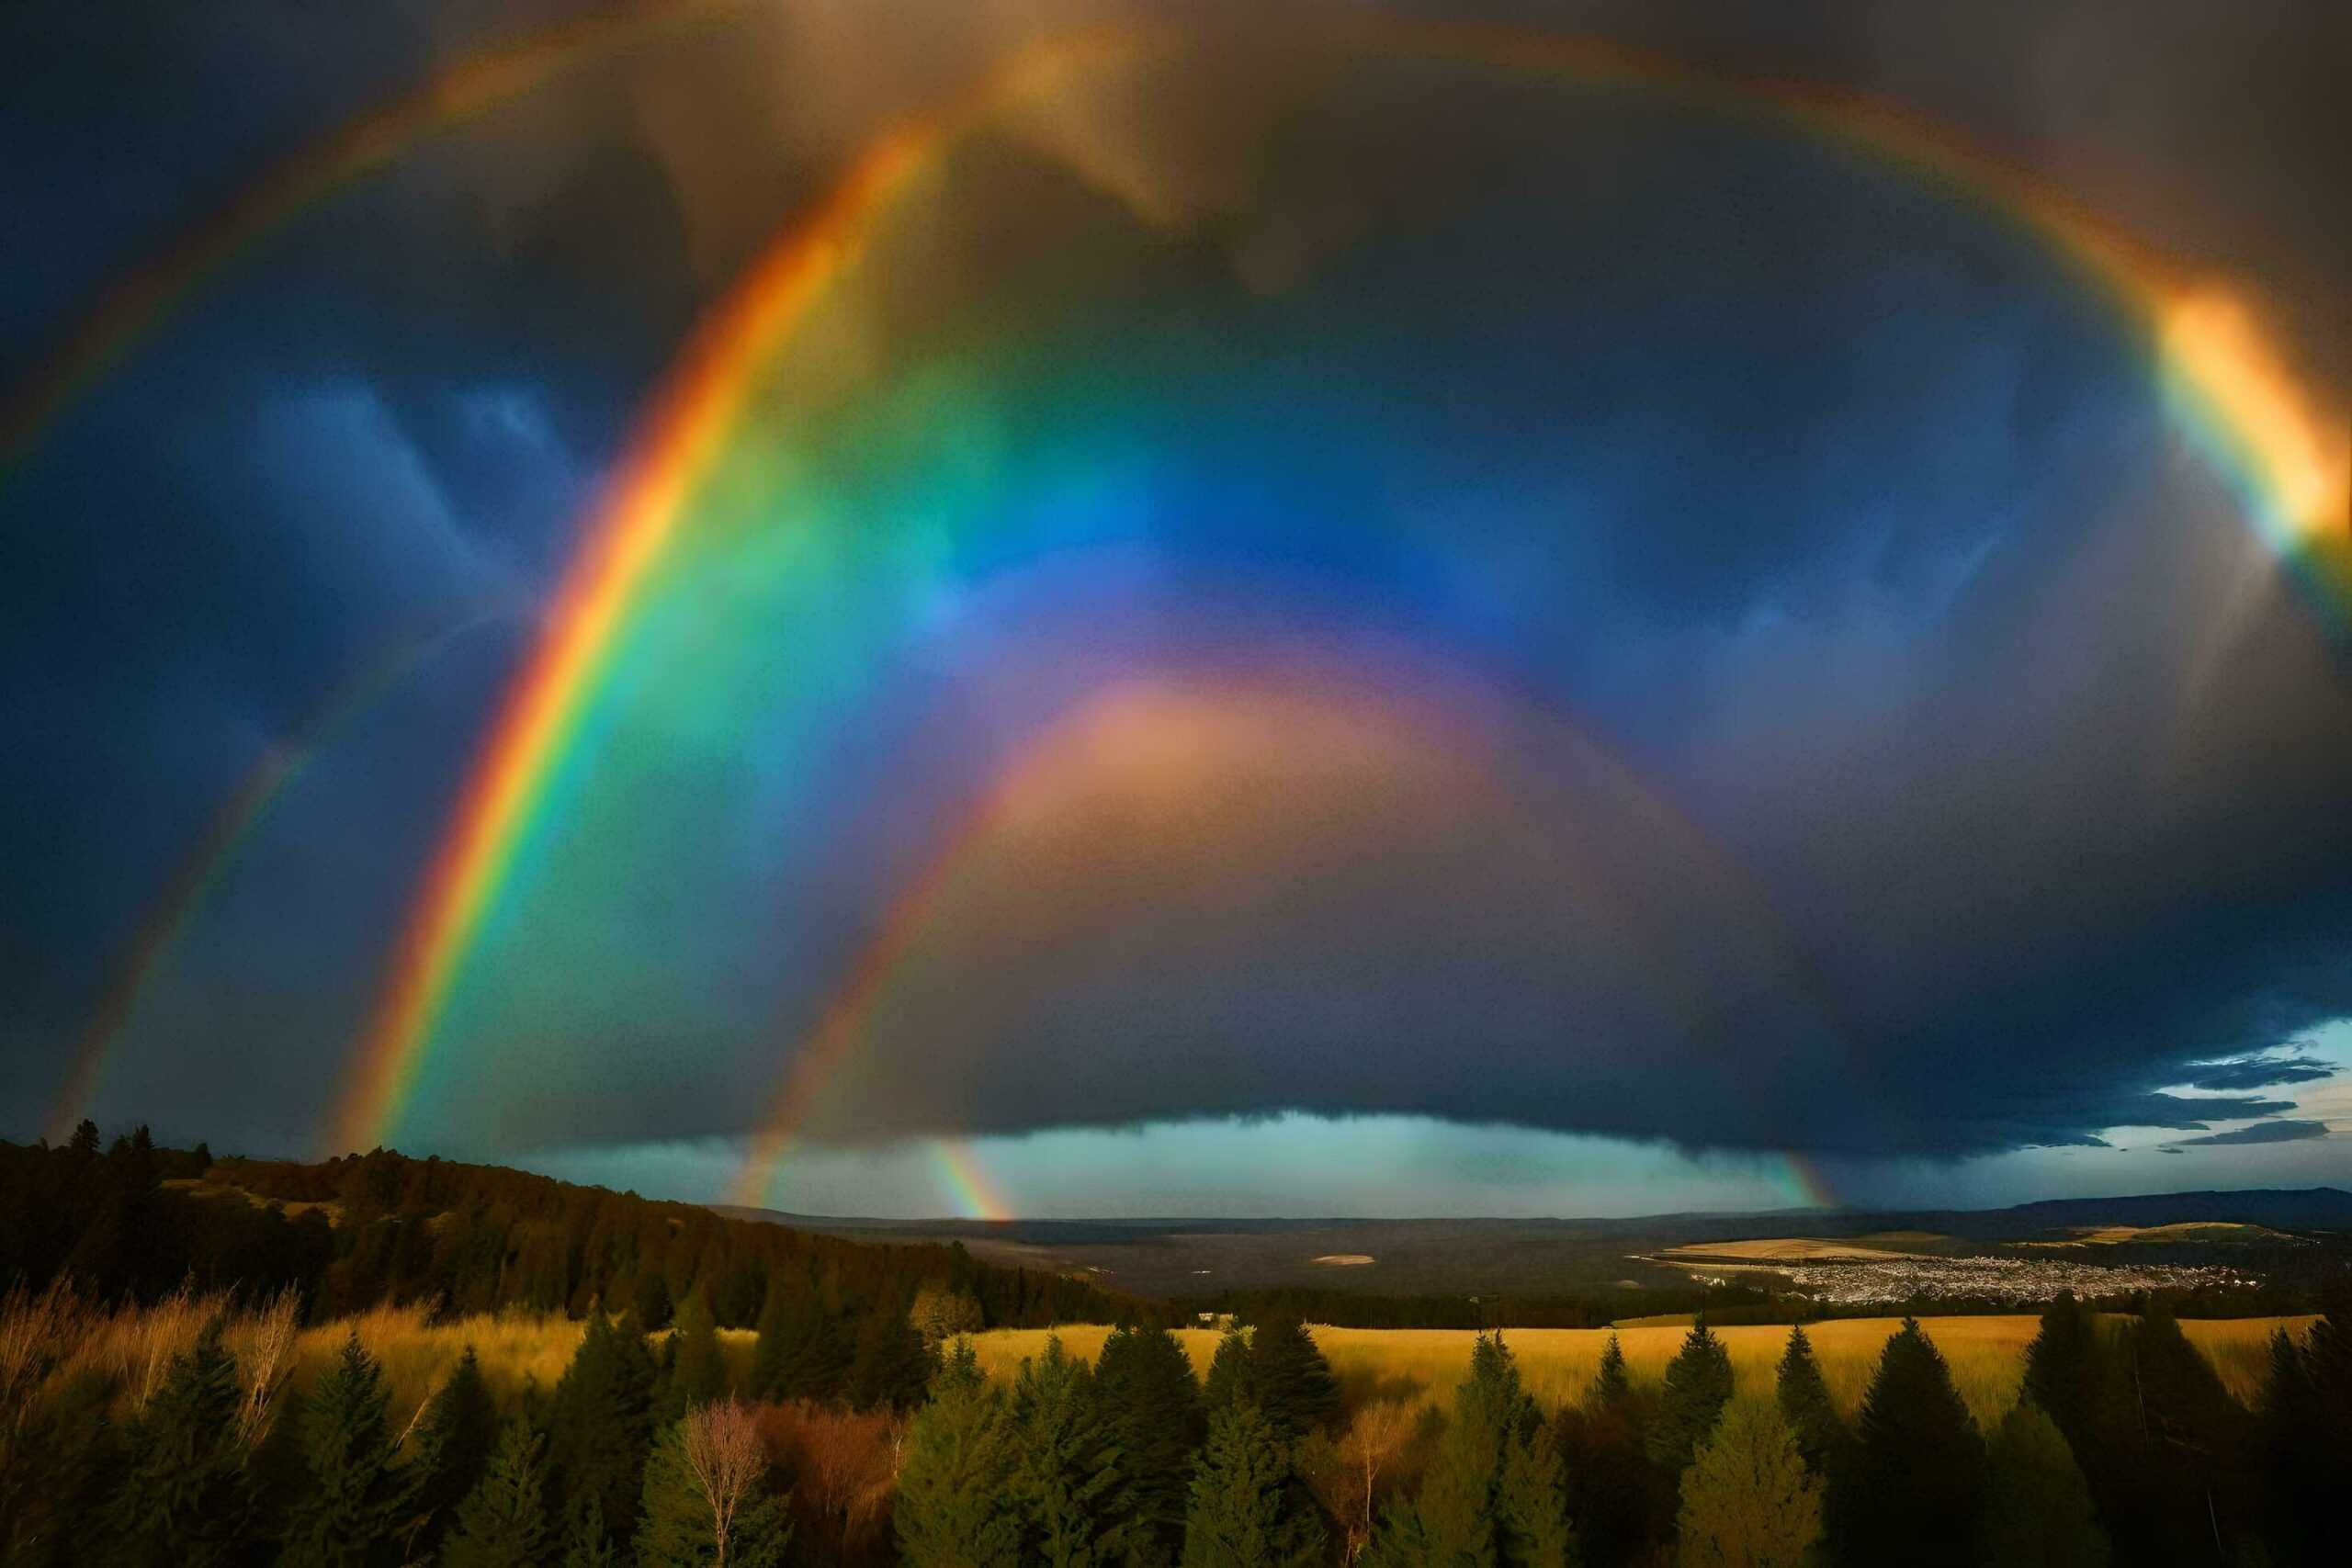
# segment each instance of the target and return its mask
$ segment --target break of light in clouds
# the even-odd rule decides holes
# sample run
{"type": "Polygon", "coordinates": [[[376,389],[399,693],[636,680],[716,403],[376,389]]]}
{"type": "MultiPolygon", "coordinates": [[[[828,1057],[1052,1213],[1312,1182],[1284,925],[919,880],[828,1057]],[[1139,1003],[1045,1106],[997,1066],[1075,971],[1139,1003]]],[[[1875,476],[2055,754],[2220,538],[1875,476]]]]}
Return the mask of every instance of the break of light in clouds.
{"type": "Polygon", "coordinates": [[[1,195],[28,241],[0,280],[0,1133],[22,1138],[83,1113],[257,1154],[396,1145],[803,1210],[921,1214],[989,1187],[1024,1213],[1611,1213],[1811,1201],[1942,1202],[2350,1178],[2352,730],[2352,122],[2337,12],[1807,3],[1752,19],[1704,6],[1128,6],[1076,0],[372,7],[366,16],[40,1],[0,12],[1,195]]]}

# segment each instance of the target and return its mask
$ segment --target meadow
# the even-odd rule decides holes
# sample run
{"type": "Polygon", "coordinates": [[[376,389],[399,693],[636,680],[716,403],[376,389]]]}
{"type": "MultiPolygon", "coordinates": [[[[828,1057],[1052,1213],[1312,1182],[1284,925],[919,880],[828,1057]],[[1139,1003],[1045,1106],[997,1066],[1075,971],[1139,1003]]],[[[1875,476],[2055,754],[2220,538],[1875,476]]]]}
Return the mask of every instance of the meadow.
{"type": "MultiPolygon", "coordinates": [[[[1429,1404],[1445,1404],[1468,1371],[1474,1331],[1441,1329],[1359,1329],[1319,1325],[1311,1331],[1351,1401],[1400,1397],[1429,1404]]],[[[2038,1330],[2037,1316],[2019,1315],[1925,1317],[1921,1325],[1948,1359],[1959,1390],[1980,1423],[1995,1423],[2015,1403],[2026,1348],[2038,1330]]],[[[1578,1398],[1596,1371],[1610,1329],[1507,1329],[1527,1391],[1546,1409],[1578,1398]]],[[[1858,1406],[1883,1343],[1901,1325],[1899,1317],[1830,1319],[1805,1327],[1833,1397],[1849,1415],[1858,1406]]],[[[2312,1319],[2295,1317],[2183,1321],[2181,1326],[2240,1400],[2251,1400],[2267,1367],[2268,1337],[2282,1325],[2300,1336],[2312,1319]]],[[[1040,1353],[1049,1334],[1058,1334],[1072,1353],[1097,1356],[1109,1329],[1097,1324],[1050,1330],[998,1330],[976,1337],[981,1365],[997,1378],[1012,1377],[1022,1360],[1040,1353]]],[[[1789,1332],[1784,1325],[1741,1325],[1716,1329],[1729,1349],[1740,1393],[1768,1393],[1789,1332]]],[[[1657,1383],[1689,1330],[1678,1324],[1616,1330],[1635,1380],[1657,1383]]],[[[1210,1329],[1177,1331],[1196,1372],[1204,1373],[1219,1336],[1210,1329]]]]}
{"type": "MultiPolygon", "coordinates": [[[[422,1306],[381,1307],[310,1328],[294,1329],[288,1306],[235,1313],[221,1299],[182,1294],[144,1311],[109,1314],[80,1306],[74,1322],[53,1322],[29,1334],[58,1345],[66,1359],[107,1369],[135,1400],[209,1315],[225,1314],[227,1340],[242,1362],[277,1368],[268,1380],[301,1392],[353,1334],[382,1364],[396,1423],[413,1416],[471,1348],[496,1400],[511,1410],[532,1390],[551,1391],[580,1344],[584,1325],[560,1316],[514,1311],[435,1320],[422,1306]]],[[[1317,1325],[1311,1330],[1352,1404],[1379,1399],[1442,1406],[1467,1372],[1474,1332],[1450,1329],[1367,1329],[1317,1325]]],[[[1990,1425],[2014,1403],[2035,1315],[1924,1317],[1922,1326],[1948,1359],[1957,1386],[1978,1421],[1990,1425]]],[[[1523,1329],[1506,1331],[1528,1392],[1546,1409],[1577,1399],[1593,1376],[1611,1329],[1523,1329]]],[[[2283,1325],[2300,1337],[2312,1318],[2184,1320],[2180,1326],[2240,1400],[2251,1400],[2266,1370],[2272,1330],[2283,1325]]],[[[1899,1318],[1828,1319],[1806,1326],[1833,1399],[1849,1414],[1858,1406],[1883,1345],[1899,1318]]],[[[1095,1359],[1110,1329],[1096,1324],[983,1332],[973,1338],[983,1369],[1007,1381],[1056,1334],[1074,1355],[1095,1359]]],[[[1720,1327],[1741,1393],[1767,1393],[1789,1330],[1780,1325],[1720,1327]]],[[[1634,1378],[1657,1383],[1689,1330],[1683,1324],[1651,1323],[1615,1329],[1634,1378]]],[[[720,1351],[737,1379],[749,1373],[757,1340],[751,1330],[720,1330],[720,1351]]],[[[1204,1375],[1220,1337],[1214,1329],[1176,1331],[1196,1373],[1204,1375]]],[[[13,1320],[35,1303],[18,1294],[4,1316],[13,1320]]],[[[0,1340],[14,1339],[31,1326],[20,1324],[0,1340]]]]}

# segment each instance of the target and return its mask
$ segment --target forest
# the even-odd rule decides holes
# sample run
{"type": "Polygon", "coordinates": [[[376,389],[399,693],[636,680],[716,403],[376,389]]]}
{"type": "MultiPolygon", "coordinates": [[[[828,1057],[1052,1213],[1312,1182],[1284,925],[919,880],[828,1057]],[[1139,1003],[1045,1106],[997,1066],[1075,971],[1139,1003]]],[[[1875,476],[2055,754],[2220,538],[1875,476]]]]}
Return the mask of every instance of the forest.
{"type": "Polygon", "coordinates": [[[2113,1314],[2064,1296],[2042,1313],[2013,1405],[1980,1423],[1933,1338],[1910,1319],[1886,1339],[1857,1405],[1836,1400],[1803,1325],[1789,1328],[1767,1392],[1736,1391],[1730,1350],[1702,1316],[1657,1377],[1630,1366],[1612,1334],[1588,1386],[1547,1406],[1528,1391],[1507,1330],[1481,1332],[1461,1384],[1433,1405],[1406,1389],[1337,1378],[1310,1325],[1272,1308],[1230,1318],[1197,1372],[1160,1307],[975,1264],[954,1248],[865,1248],[504,1172],[377,1156],[317,1168],[232,1166],[238,1195],[198,1192],[220,1168],[130,1135],[102,1152],[93,1133],[63,1149],[6,1150],[7,1290],[0,1309],[0,1562],[28,1564],[177,1563],[580,1568],[594,1564],[2315,1564],[2333,1562],[2338,1480],[2352,1470],[2352,1297],[2338,1281],[2317,1317],[2277,1331],[2253,1398],[2233,1395],[2159,1296],[2113,1314]],[[971,1336],[1016,1323],[1106,1321],[1119,1323],[1091,1359],[1050,1335],[1007,1376],[985,1370],[971,1336]],[[515,1378],[489,1340],[569,1324],[543,1368],[515,1378]],[[418,1384],[409,1342],[449,1332],[482,1340],[418,1384]],[[132,1246],[179,1246],[182,1279],[108,1274],[132,1246]]]}

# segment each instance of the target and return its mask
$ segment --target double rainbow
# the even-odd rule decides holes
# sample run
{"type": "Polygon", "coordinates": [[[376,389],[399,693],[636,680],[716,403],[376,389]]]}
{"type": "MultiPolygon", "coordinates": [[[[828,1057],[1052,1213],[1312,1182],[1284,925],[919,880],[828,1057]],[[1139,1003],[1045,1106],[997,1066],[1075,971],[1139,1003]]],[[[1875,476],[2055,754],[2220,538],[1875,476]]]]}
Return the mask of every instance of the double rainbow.
{"type": "MultiPolygon", "coordinates": [[[[1187,47],[1183,35],[1157,28],[1108,29],[1029,48],[949,103],[889,127],[856,159],[833,192],[785,229],[700,328],[647,414],[607,499],[585,530],[541,642],[516,680],[422,883],[378,1006],[357,1042],[325,1139],[335,1149],[360,1148],[390,1137],[411,1096],[454,988],[587,717],[652,576],[730,439],[758,375],[828,293],[856,272],[879,226],[960,141],[1069,83],[1187,47]]],[[[2045,183],[1879,102],[1854,95],[1716,74],[1638,51],[1506,29],[1396,21],[1344,31],[1338,44],[1363,54],[1450,60],[1498,70],[1643,89],[1670,102],[1817,141],[1896,174],[2030,236],[2143,328],[2174,419],[2229,483],[2248,520],[2281,562],[2303,577],[2330,617],[2342,617],[2347,583],[2344,527],[2352,451],[2260,337],[2248,310],[2226,290],[2202,284],[2045,183]]],[[[811,1038],[796,1052],[753,1159],[773,1159],[829,1070],[856,1044],[863,1021],[926,901],[925,882],[904,894],[811,1038]]]]}

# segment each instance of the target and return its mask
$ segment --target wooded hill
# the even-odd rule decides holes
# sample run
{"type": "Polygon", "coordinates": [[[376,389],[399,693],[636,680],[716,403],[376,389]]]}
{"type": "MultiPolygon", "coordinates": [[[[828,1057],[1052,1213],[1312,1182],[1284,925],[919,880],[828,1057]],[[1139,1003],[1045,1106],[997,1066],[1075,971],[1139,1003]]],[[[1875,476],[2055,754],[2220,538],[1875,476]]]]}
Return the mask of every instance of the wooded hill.
{"type": "Polygon", "coordinates": [[[153,1146],[143,1128],[106,1146],[87,1122],[64,1147],[0,1143],[0,1282],[21,1280],[36,1290],[63,1275],[100,1299],[155,1300],[190,1280],[199,1288],[265,1295],[290,1284],[302,1289],[312,1322],[386,1303],[426,1303],[458,1314],[516,1307],[582,1317],[597,1303],[658,1327],[688,1295],[701,1295],[718,1326],[752,1327],[776,1282],[808,1288],[840,1317],[903,1313],[925,1282],[972,1297],[987,1327],[1166,1318],[1169,1308],[1110,1293],[1080,1278],[974,1260],[961,1246],[856,1243],[503,1168],[376,1152],[315,1163],[232,1158],[153,1146]]]}

